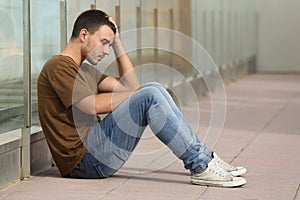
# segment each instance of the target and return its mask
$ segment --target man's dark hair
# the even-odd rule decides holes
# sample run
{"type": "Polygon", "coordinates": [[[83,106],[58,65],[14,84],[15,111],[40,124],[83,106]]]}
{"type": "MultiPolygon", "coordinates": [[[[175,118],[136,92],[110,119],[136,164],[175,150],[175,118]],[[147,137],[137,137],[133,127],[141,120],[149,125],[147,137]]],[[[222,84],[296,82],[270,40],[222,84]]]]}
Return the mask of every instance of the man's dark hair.
{"type": "Polygon", "coordinates": [[[109,20],[109,15],[108,15],[104,12],[100,10],[87,10],[79,15],[75,22],[73,27],[73,31],[71,37],[71,39],[74,39],[78,37],[81,30],[83,29],[87,29],[87,30],[90,34],[94,34],[102,25],[107,25],[111,28],[114,33],[116,33],[116,29],[115,25],[111,22],[109,20]]]}

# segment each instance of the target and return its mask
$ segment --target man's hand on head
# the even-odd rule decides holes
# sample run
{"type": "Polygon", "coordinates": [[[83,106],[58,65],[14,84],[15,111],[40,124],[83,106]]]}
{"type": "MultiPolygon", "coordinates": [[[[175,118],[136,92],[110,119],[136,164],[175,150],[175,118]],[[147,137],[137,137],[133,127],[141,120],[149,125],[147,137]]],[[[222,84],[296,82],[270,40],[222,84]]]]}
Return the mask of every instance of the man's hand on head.
{"type": "Polygon", "coordinates": [[[116,35],[119,35],[119,29],[116,23],[112,17],[109,17],[109,21],[114,24],[114,25],[116,29],[116,35]]]}
{"type": "MultiPolygon", "coordinates": [[[[119,48],[121,44],[121,41],[119,35],[119,29],[116,23],[112,17],[108,17],[110,18],[108,20],[112,23],[113,23],[116,29],[116,32],[112,46],[115,48],[119,48]]],[[[118,53],[122,53],[117,55],[123,55],[124,53],[123,46],[122,49],[121,47],[122,51],[118,53]]]]}

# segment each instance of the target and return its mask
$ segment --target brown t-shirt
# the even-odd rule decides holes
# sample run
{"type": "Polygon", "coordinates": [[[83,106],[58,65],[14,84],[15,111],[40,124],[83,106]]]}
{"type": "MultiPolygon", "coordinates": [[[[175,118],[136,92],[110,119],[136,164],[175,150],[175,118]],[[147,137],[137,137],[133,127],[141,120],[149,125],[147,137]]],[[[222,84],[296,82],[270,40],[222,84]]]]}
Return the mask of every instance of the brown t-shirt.
{"type": "Polygon", "coordinates": [[[91,127],[98,121],[97,116],[87,114],[81,111],[72,105],[77,102],[88,96],[93,95],[98,93],[97,85],[107,76],[100,73],[95,67],[85,64],[78,66],[73,59],[67,56],[57,55],[49,59],[45,64],[38,78],[38,110],[40,122],[46,139],[50,149],[53,158],[58,168],[63,176],[70,172],[82,159],[86,151],[85,142],[86,136],[91,127]]]}

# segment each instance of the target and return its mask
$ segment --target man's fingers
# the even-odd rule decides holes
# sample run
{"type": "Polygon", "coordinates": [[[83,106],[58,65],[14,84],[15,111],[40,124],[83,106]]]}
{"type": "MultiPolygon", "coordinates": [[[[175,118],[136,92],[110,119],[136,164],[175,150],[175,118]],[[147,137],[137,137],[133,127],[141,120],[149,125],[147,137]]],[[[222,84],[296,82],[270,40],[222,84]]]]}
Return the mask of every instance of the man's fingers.
{"type": "Polygon", "coordinates": [[[109,16],[109,21],[113,23],[115,26],[117,30],[117,27],[116,23],[111,16],[110,18],[109,16]]]}

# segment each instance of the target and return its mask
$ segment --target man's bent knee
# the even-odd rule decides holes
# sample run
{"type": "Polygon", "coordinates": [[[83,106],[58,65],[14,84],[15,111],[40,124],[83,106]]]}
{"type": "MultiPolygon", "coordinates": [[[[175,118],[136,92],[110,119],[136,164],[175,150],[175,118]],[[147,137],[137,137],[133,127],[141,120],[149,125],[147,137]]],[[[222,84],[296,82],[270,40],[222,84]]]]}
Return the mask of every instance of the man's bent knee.
{"type": "Polygon", "coordinates": [[[161,83],[155,82],[150,82],[143,84],[141,88],[151,87],[160,88],[164,88],[165,90],[165,88],[161,83]]]}

